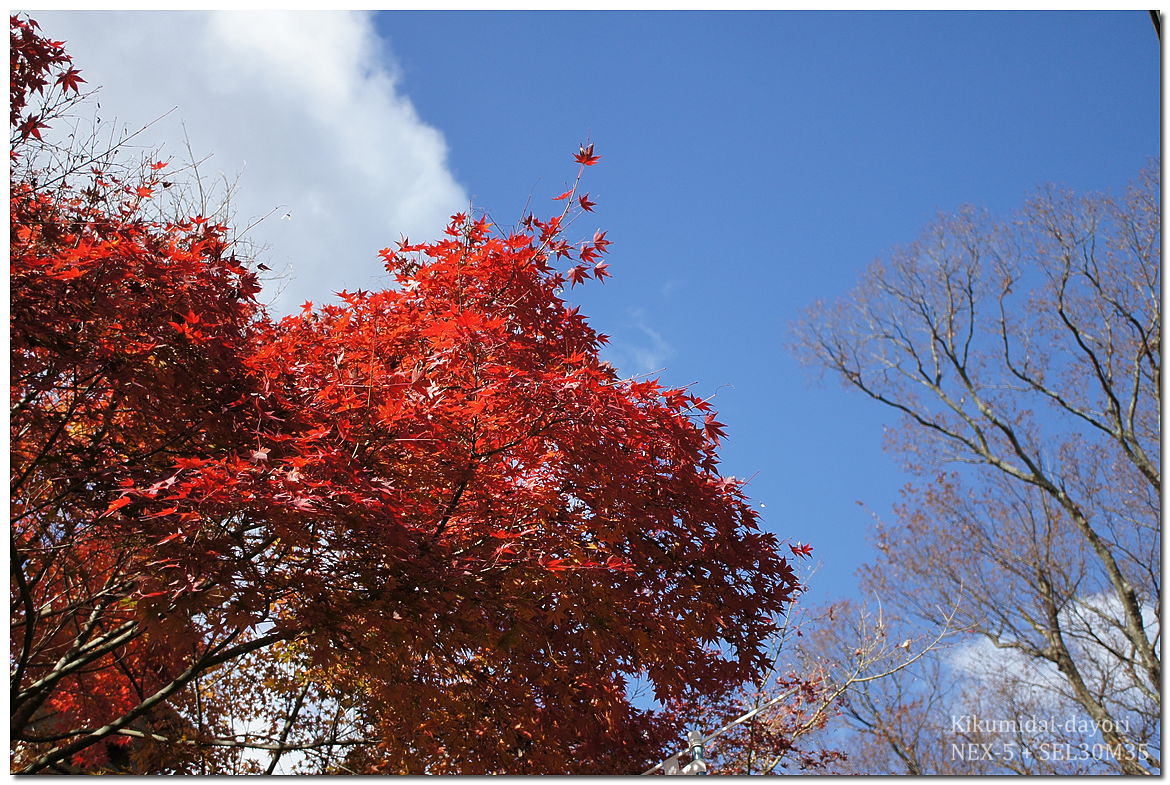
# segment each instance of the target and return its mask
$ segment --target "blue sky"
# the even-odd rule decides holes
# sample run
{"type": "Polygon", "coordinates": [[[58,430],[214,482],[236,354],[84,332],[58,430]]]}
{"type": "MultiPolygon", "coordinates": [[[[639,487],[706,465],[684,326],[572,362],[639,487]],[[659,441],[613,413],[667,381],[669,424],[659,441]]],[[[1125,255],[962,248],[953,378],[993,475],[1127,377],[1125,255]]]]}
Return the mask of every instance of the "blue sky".
{"type": "Polygon", "coordinates": [[[1016,207],[1036,185],[1050,181],[1087,189],[1118,188],[1160,147],[1158,43],[1146,12],[1111,13],[428,13],[380,14],[375,23],[402,68],[403,84],[422,117],[445,133],[453,174],[499,222],[511,222],[530,193],[535,203],[561,192],[574,171],[566,159],[578,139],[591,137],[604,157],[583,185],[600,200],[595,223],[609,230],[613,279],[573,291],[601,330],[614,336],[613,353],[623,369],[643,371],[634,347],[652,355],[665,380],[712,394],[730,436],[722,453],[728,473],[754,477],[750,489],[776,533],[812,543],[820,566],[812,596],[825,600],[853,591],[853,571],[871,552],[866,538],[872,512],[885,513],[906,478],[880,446],[886,412],[828,380],[821,384],[784,349],[788,324],[809,303],[845,293],[868,263],[895,244],[910,241],[935,214],[970,202],[1002,213],[1016,207]]]}
{"type": "Polygon", "coordinates": [[[599,207],[575,225],[583,237],[597,227],[608,231],[612,279],[572,290],[597,329],[614,337],[609,357],[627,374],[653,373],[714,398],[729,435],[723,451],[726,473],[753,478],[749,490],[771,531],[815,546],[814,602],[853,593],[854,571],[871,553],[867,538],[872,512],[885,514],[907,477],[880,447],[887,413],[829,381],[820,383],[785,350],[788,324],[813,301],[844,295],[868,263],[915,235],[935,214],[970,203],[1004,215],[1045,181],[1082,189],[1119,189],[1160,147],[1159,45],[1146,11],[1004,13],[654,12],[429,12],[327,15],[35,13],[50,37],[64,38],[91,85],[102,85],[103,120],[134,129],[177,105],[179,109],[138,139],[181,157],[184,131],[198,155],[215,153],[201,168],[239,182],[232,209],[247,222],[278,209],[249,236],[285,276],[268,287],[276,311],[340,288],[378,284],[377,250],[406,234],[418,242],[438,233],[445,215],[472,204],[506,226],[518,219],[530,198],[535,212],[550,212],[576,172],[570,156],[588,138],[603,157],[583,181],[599,207]]]}

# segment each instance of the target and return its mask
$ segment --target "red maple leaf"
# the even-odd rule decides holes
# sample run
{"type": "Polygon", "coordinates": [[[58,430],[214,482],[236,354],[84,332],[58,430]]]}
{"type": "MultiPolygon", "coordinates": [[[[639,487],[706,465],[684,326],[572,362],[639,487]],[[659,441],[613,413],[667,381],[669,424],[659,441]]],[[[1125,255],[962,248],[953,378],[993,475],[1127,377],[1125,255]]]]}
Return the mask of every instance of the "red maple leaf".
{"type": "Polygon", "coordinates": [[[126,496],[122,496],[111,502],[106,510],[102,515],[103,517],[131,503],[132,499],[126,496]]]}
{"type": "Polygon", "coordinates": [[[569,269],[566,274],[569,281],[575,286],[576,284],[581,283],[590,277],[589,273],[583,265],[578,265],[569,269]]]}
{"type": "Polygon", "coordinates": [[[575,162],[579,163],[585,166],[593,166],[601,157],[594,154],[594,144],[590,142],[589,146],[581,145],[579,149],[580,151],[574,158],[575,162]]]}
{"type": "Polygon", "coordinates": [[[558,240],[549,244],[549,250],[555,253],[559,259],[561,257],[571,258],[572,254],[572,248],[566,240],[558,240]]]}
{"type": "Polygon", "coordinates": [[[810,544],[802,544],[798,542],[796,545],[790,545],[789,547],[794,554],[801,557],[807,557],[811,555],[813,548],[810,544]]]}
{"type": "Polygon", "coordinates": [[[87,81],[80,77],[78,69],[71,68],[59,75],[56,81],[57,84],[62,86],[63,90],[67,91],[71,89],[75,92],[79,92],[79,84],[87,81]]]}
{"type": "Polygon", "coordinates": [[[38,115],[31,115],[21,124],[18,129],[22,139],[32,136],[39,140],[42,140],[41,131],[49,127],[46,123],[42,121],[38,115]]]}
{"type": "Polygon", "coordinates": [[[565,563],[565,560],[560,558],[556,558],[554,559],[549,559],[543,562],[542,566],[549,571],[556,572],[562,571],[569,568],[565,563]]]}
{"type": "Polygon", "coordinates": [[[707,414],[704,420],[703,429],[707,436],[717,443],[726,437],[725,430],[725,425],[716,421],[713,414],[707,414]]]}

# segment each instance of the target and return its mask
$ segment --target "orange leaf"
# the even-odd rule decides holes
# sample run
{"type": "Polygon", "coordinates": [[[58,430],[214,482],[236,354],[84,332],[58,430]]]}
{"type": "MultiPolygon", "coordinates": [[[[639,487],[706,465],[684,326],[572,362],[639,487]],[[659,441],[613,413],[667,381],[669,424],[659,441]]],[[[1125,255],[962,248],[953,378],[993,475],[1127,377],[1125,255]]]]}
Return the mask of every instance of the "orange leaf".
{"type": "Polygon", "coordinates": [[[103,517],[131,503],[132,499],[127,496],[123,496],[112,501],[107,509],[103,514],[103,517]]]}

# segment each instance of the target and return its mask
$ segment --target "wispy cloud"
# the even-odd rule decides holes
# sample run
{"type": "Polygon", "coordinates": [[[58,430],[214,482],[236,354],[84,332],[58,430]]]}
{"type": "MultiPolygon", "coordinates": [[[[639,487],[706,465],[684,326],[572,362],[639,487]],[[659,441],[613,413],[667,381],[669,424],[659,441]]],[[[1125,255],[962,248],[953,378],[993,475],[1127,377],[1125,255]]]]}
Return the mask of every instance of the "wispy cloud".
{"type": "Polygon", "coordinates": [[[33,14],[50,38],[63,39],[90,86],[100,86],[101,117],[134,130],[177,105],[177,109],[134,141],[150,147],[163,145],[163,154],[185,159],[184,135],[189,138],[195,158],[212,155],[199,171],[213,181],[217,173],[239,183],[230,203],[239,227],[273,212],[247,236],[275,272],[288,272],[288,281],[269,284],[265,292],[279,311],[290,311],[305,298],[320,302],[338,289],[370,288],[385,280],[376,252],[404,235],[420,241],[438,236],[449,215],[466,205],[466,195],[447,168],[445,142],[440,132],[426,124],[403,93],[396,69],[366,12],[46,12],[33,14]]]}
{"type": "Polygon", "coordinates": [[[648,325],[645,312],[639,309],[630,312],[630,320],[612,340],[604,353],[605,358],[627,376],[635,376],[649,374],[664,370],[666,361],[675,355],[675,349],[659,332],[648,325]]]}

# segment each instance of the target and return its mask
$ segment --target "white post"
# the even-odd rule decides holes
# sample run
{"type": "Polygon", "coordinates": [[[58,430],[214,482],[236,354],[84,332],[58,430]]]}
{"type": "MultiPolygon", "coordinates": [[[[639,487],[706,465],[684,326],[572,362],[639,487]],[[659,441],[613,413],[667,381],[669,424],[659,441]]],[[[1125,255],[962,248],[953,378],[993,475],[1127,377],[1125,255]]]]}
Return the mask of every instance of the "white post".
{"type": "Polygon", "coordinates": [[[708,773],[707,764],[703,757],[704,751],[702,732],[696,730],[688,731],[688,741],[693,761],[685,766],[682,771],[684,774],[705,775],[708,773]]]}

